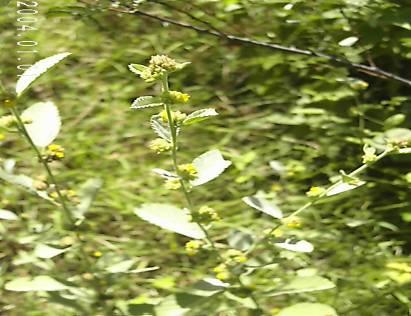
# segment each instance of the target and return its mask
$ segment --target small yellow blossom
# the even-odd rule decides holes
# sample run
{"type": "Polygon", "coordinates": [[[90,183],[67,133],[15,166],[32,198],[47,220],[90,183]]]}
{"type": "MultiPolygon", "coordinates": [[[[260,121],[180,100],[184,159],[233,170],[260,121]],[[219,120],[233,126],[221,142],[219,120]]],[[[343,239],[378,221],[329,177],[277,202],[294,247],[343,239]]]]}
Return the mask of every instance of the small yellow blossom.
{"type": "Polygon", "coordinates": [[[216,274],[216,278],[221,281],[225,281],[231,278],[231,275],[229,271],[222,271],[224,272],[220,272],[216,274]]]}
{"type": "MultiPolygon", "coordinates": [[[[187,118],[187,114],[184,113],[179,111],[171,111],[171,116],[173,121],[175,125],[178,125],[187,118]]],[[[169,123],[167,111],[165,110],[164,110],[159,113],[160,117],[163,123],[169,123]]]]}
{"type": "Polygon", "coordinates": [[[350,82],[350,87],[355,90],[364,90],[368,88],[369,84],[366,82],[361,80],[355,79],[350,82]]]}
{"type": "Polygon", "coordinates": [[[182,164],[178,166],[178,172],[181,177],[186,180],[193,180],[197,178],[198,172],[196,168],[193,164],[189,163],[190,164],[182,164]]]}
{"type": "Polygon", "coordinates": [[[0,141],[1,141],[5,140],[6,136],[4,134],[0,133],[0,141]]]}
{"type": "Polygon", "coordinates": [[[202,245],[203,247],[203,242],[199,240],[191,240],[185,244],[185,250],[188,256],[193,256],[197,254],[198,254],[201,249],[202,245]]]}
{"type": "Polygon", "coordinates": [[[285,225],[289,228],[300,228],[302,226],[302,222],[300,218],[296,217],[294,217],[286,219],[283,221],[285,225]]]}
{"type": "Polygon", "coordinates": [[[226,264],[231,265],[238,263],[244,263],[248,260],[247,257],[242,251],[234,249],[229,249],[225,255],[228,259],[226,260],[226,264]]]}
{"type": "Polygon", "coordinates": [[[210,222],[217,221],[221,220],[221,219],[217,211],[214,209],[210,207],[206,206],[202,206],[198,211],[199,212],[195,212],[193,215],[194,220],[205,224],[209,224],[210,222]]]}
{"type": "Polygon", "coordinates": [[[93,254],[94,257],[98,258],[102,256],[103,255],[102,252],[98,251],[95,251],[93,254]]]}
{"type": "Polygon", "coordinates": [[[168,151],[172,148],[172,145],[168,142],[165,140],[161,138],[159,138],[152,140],[149,144],[149,148],[158,154],[168,151]]]}
{"type": "Polygon", "coordinates": [[[314,186],[310,188],[309,191],[306,192],[306,195],[309,197],[318,197],[322,195],[325,191],[325,189],[321,187],[315,186],[314,186]]]}
{"type": "Polygon", "coordinates": [[[14,117],[10,115],[8,115],[0,117],[0,128],[10,128],[15,122],[15,121],[14,117]]]}
{"type": "Polygon", "coordinates": [[[52,144],[47,147],[46,156],[45,158],[49,161],[61,160],[62,159],[65,157],[65,149],[61,146],[56,144],[52,144]]]}
{"type": "Polygon", "coordinates": [[[168,102],[175,104],[181,103],[182,104],[188,103],[189,99],[190,99],[190,95],[177,91],[169,91],[167,95],[165,97],[168,102]]]}
{"type": "Polygon", "coordinates": [[[375,162],[377,158],[376,151],[377,150],[373,147],[366,146],[363,148],[364,154],[362,157],[362,162],[365,164],[375,162]]]}
{"type": "Polygon", "coordinates": [[[168,179],[164,184],[165,188],[169,190],[177,190],[181,188],[181,184],[179,179],[168,179]]]}

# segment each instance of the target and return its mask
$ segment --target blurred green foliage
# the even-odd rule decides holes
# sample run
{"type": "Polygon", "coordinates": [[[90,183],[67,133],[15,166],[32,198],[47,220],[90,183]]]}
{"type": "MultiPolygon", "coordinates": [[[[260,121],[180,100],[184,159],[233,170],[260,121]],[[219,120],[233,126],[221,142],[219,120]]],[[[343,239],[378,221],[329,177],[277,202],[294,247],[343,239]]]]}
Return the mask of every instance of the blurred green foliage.
{"type": "MultiPolygon", "coordinates": [[[[171,83],[176,90],[182,88],[193,96],[185,111],[214,106],[221,116],[191,130],[182,137],[183,154],[188,160],[212,147],[220,149],[234,163],[230,170],[195,196],[195,203],[210,203],[223,217],[214,234],[223,242],[238,229],[253,236],[272,226],[272,218],[257,213],[241,202],[241,198],[259,191],[274,199],[285,213],[291,213],[307,201],[305,193],[312,186],[324,186],[341,170],[351,171],[361,164],[362,148],[365,142],[395,127],[407,128],[410,124],[411,87],[395,81],[371,76],[316,58],[283,53],[260,47],[230,42],[139,16],[116,13],[107,9],[108,0],[89,6],[73,0],[40,2],[36,30],[24,33],[24,39],[38,41],[37,53],[26,57],[27,64],[59,52],[69,51],[73,56],[40,79],[23,100],[23,108],[39,100],[53,100],[62,112],[63,130],[58,140],[66,149],[66,160],[53,165],[59,179],[66,189],[78,190],[88,179],[101,178],[103,186],[81,228],[89,264],[80,264],[77,247],[53,259],[39,259],[34,250],[38,243],[65,247],[73,244],[74,234],[61,229],[59,209],[19,188],[0,181],[0,208],[18,213],[19,221],[0,221],[1,240],[0,251],[0,313],[11,316],[62,315],[145,315],[165,297],[174,305],[176,297],[197,305],[188,315],[253,315],[244,302],[218,296],[204,302],[193,296],[189,286],[211,272],[208,258],[189,258],[183,253],[186,239],[146,224],[134,215],[133,208],[145,202],[182,202],[180,194],[170,194],[151,173],[152,168],[169,165],[168,159],[151,153],[146,146],[153,136],[144,113],[130,111],[129,107],[135,96],[151,94],[153,89],[128,71],[127,63],[145,63],[152,54],[165,53],[179,60],[193,62],[186,70],[173,76],[171,83]],[[67,285],[79,287],[76,292],[64,296],[58,292],[21,293],[4,290],[4,284],[15,277],[49,275],[67,285]],[[129,259],[137,273],[109,273],[96,277],[97,272],[129,259]],[[273,161],[286,170],[281,177],[269,164],[273,161]],[[367,81],[368,89],[356,89],[355,80],[367,81]],[[149,267],[160,267],[152,271],[144,271],[149,267]]],[[[279,287],[302,269],[312,269],[336,283],[336,288],[321,292],[277,296],[264,300],[265,308],[273,313],[294,303],[313,302],[329,304],[342,316],[401,316],[410,314],[411,245],[410,154],[389,157],[371,168],[363,177],[369,183],[359,188],[325,200],[302,214],[304,224],[298,235],[312,242],[316,249],[312,254],[281,256],[276,264],[254,272],[252,286],[279,287]]],[[[211,25],[222,32],[344,57],[353,62],[373,65],[408,78],[411,67],[411,4],[406,0],[331,0],[317,1],[289,0],[198,0],[176,1],[140,1],[139,9],[161,16],[207,28],[211,25]],[[341,45],[350,37],[359,38],[350,46],[341,45]]],[[[0,7],[2,34],[0,81],[7,90],[13,90],[18,70],[16,6],[11,3],[0,7]]],[[[40,180],[45,177],[29,147],[16,135],[8,134],[0,143],[1,162],[15,160],[15,172],[40,180]]],[[[270,252],[261,252],[261,262],[272,260],[270,252]]]]}

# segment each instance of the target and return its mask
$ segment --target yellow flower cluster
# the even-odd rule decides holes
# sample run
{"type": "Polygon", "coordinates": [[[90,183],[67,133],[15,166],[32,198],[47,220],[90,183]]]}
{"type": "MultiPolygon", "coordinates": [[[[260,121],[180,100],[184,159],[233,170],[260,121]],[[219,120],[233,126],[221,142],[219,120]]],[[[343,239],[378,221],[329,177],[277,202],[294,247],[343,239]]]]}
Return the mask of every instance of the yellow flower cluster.
{"type": "Polygon", "coordinates": [[[198,254],[204,244],[203,241],[197,240],[191,240],[185,244],[185,250],[188,256],[193,256],[197,254],[198,254]]]}
{"type": "MultiPolygon", "coordinates": [[[[185,120],[187,116],[185,113],[178,111],[171,111],[171,116],[173,121],[175,125],[178,125],[185,120]]],[[[159,113],[160,117],[163,123],[168,123],[168,115],[166,110],[164,110],[159,113]]]]}
{"type": "Polygon", "coordinates": [[[165,188],[168,190],[177,190],[181,188],[181,183],[179,179],[168,179],[164,184],[165,188]]]}
{"type": "Polygon", "coordinates": [[[61,146],[57,144],[52,144],[47,147],[46,156],[45,158],[49,161],[61,160],[62,159],[65,157],[65,149],[61,146]]]}
{"type": "Polygon", "coordinates": [[[244,253],[238,250],[234,249],[229,249],[224,255],[225,261],[214,267],[212,271],[215,273],[216,278],[222,281],[226,281],[232,278],[232,274],[230,270],[230,268],[232,268],[239,264],[245,263],[248,259],[244,253]]]}
{"type": "Polygon", "coordinates": [[[193,164],[189,163],[190,164],[182,164],[178,166],[178,174],[185,180],[189,180],[187,181],[193,180],[197,178],[198,172],[196,168],[193,164]]]}
{"type": "Polygon", "coordinates": [[[226,281],[230,279],[231,278],[231,274],[226,264],[222,263],[217,266],[212,270],[215,274],[216,278],[222,281],[226,281]]]}
{"type": "Polygon", "coordinates": [[[187,63],[178,63],[173,59],[165,55],[156,55],[151,57],[150,61],[148,66],[145,66],[137,64],[132,64],[129,66],[130,70],[138,75],[147,82],[153,82],[161,79],[167,74],[183,68],[187,63]]]}
{"type": "Polygon", "coordinates": [[[377,159],[376,150],[374,147],[365,147],[363,148],[364,154],[362,157],[362,162],[365,164],[374,162],[377,159]]]}
{"type": "MultiPolygon", "coordinates": [[[[60,192],[62,196],[74,202],[78,202],[78,199],[77,194],[75,190],[61,190],[60,192]]],[[[53,191],[53,192],[49,194],[52,199],[57,200],[58,200],[59,197],[57,192],[55,191],[53,191]]]]}
{"type": "Polygon", "coordinates": [[[152,140],[149,144],[149,148],[158,154],[168,151],[172,148],[172,145],[168,142],[165,140],[161,138],[159,138],[152,140]]]}
{"type": "Polygon", "coordinates": [[[291,217],[293,218],[288,218],[283,220],[283,223],[289,228],[300,228],[302,225],[303,224],[300,218],[296,217],[291,217]]]}
{"type": "Polygon", "coordinates": [[[164,101],[173,104],[184,104],[189,102],[190,96],[188,94],[177,91],[170,91],[165,95],[164,96],[164,101]]]}
{"type": "Polygon", "coordinates": [[[15,122],[15,121],[14,117],[10,115],[5,115],[7,116],[0,117],[0,128],[10,128],[15,122]]]}
{"type": "Polygon", "coordinates": [[[310,188],[309,191],[306,192],[306,195],[309,197],[318,197],[322,195],[325,191],[325,189],[321,187],[315,186],[314,186],[310,188]]]}
{"type": "Polygon", "coordinates": [[[216,210],[210,207],[206,206],[202,206],[198,211],[198,212],[193,213],[193,220],[204,224],[208,224],[214,221],[217,221],[221,220],[220,216],[216,210]]]}

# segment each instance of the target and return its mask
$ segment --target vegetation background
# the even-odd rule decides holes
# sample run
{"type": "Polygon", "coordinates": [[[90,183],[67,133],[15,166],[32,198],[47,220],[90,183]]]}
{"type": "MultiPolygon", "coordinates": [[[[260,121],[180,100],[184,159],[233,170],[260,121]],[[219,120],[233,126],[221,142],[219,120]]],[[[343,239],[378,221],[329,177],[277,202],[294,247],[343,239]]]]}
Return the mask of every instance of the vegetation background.
{"type": "MultiPolygon", "coordinates": [[[[411,87],[397,81],[376,77],[324,59],[281,52],[267,48],[230,41],[140,16],[116,13],[108,1],[43,0],[39,1],[37,29],[26,36],[39,44],[31,62],[61,52],[72,52],[70,58],[42,77],[23,100],[27,106],[39,100],[53,100],[61,111],[63,126],[58,142],[66,148],[66,160],[53,165],[59,180],[68,188],[76,190],[88,179],[99,178],[104,182],[82,228],[86,251],[92,266],[80,265],[76,255],[69,252],[52,259],[40,259],[32,252],[38,242],[69,246],[72,235],[57,224],[60,211],[54,206],[8,183],[0,182],[0,208],[10,210],[19,215],[19,221],[0,221],[0,314],[13,316],[80,315],[81,305],[92,306],[91,315],[145,315],[142,306],[148,310],[163,298],[184,291],[189,285],[211,272],[206,258],[187,257],[183,248],[187,239],[142,222],[132,210],[142,203],[156,201],[181,203],[182,195],[168,192],[151,172],[152,168],[168,165],[168,158],[151,153],[146,146],[153,136],[146,113],[129,110],[130,104],[135,97],[152,93],[155,87],[138,80],[127,68],[128,63],[146,63],[151,55],[165,53],[178,60],[192,62],[191,66],[171,77],[172,88],[192,94],[191,103],[184,111],[192,111],[199,107],[215,107],[220,114],[217,118],[192,128],[183,137],[183,156],[188,160],[212,148],[218,148],[234,163],[224,175],[195,194],[195,202],[209,204],[220,211],[223,220],[216,226],[214,234],[222,240],[237,230],[255,235],[272,225],[272,219],[249,208],[241,199],[259,191],[274,199],[285,213],[291,213],[307,201],[306,192],[313,186],[325,186],[340,170],[351,171],[360,165],[364,140],[380,135],[389,129],[410,127],[411,87]],[[75,283],[93,278],[93,271],[126,259],[137,259],[135,268],[160,267],[156,270],[142,273],[119,273],[99,279],[95,284],[99,293],[96,300],[89,300],[87,289],[70,298],[39,292],[11,292],[3,288],[5,283],[18,276],[46,274],[75,283]],[[281,176],[269,165],[273,160],[286,168],[281,176]],[[368,83],[368,89],[355,89],[354,79],[368,83]]],[[[286,261],[258,273],[253,281],[258,285],[279,284],[300,269],[313,269],[335,283],[336,287],[327,291],[276,296],[262,301],[273,316],[283,308],[302,301],[326,303],[334,307],[341,316],[409,316],[411,309],[411,247],[410,154],[388,157],[371,168],[363,177],[368,183],[360,188],[325,200],[302,215],[304,222],[300,235],[314,244],[315,252],[305,255],[289,255],[286,261]]],[[[138,8],[152,14],[209,29],[214,28],[224,33],[343,57],[352,62],[373,65],[411,79],[411,2],[403,0],[324,0],[320,1],[236,0],[148,1],[140,2],[138,8]]],[[[15,84],[17,59],[16,3],[12,1],[0,7],[1,42],[0,75],[2,85],[11,90],[15,84]]],[[[14,159],[17,173],[41,180],[45,175],[27,145],[17,136],[8,134],[0,143],[0,160],[14,159]]],[[[191,315],[254,315],[241,301],[215,299],[191,315]]]]}

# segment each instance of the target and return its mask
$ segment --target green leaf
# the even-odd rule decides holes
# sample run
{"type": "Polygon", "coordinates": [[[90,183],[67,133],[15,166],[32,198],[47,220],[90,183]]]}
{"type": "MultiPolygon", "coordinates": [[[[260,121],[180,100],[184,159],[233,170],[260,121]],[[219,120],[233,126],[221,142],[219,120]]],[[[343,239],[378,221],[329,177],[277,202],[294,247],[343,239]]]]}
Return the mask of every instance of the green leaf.
{"type": "Polygon", "coordinates": [[[152,107],[162,106],[163,104],[160,98],[151,96],[141,96],[143,97],[138,97],[138,98],[134,100],[131,106],[131,109],[142,109],[152,107]]]}
{"type": "Polygon", "coordinates": [[[211,150],[201,155],[194,160],[193,163],[198,172],[197,178],[190,183],[194,186],[198,186],[206,183],[216,178],[227,168],[231,165],[231,161],[224,160],[223,156],[219,150],[211,150]]]}
{"type": "Polygon", "coordinates": [[[37,62],[23,73],[17,82],[16,87],[16,93],[19,97],[29,85],[39,77],[39,76],[71,54],[66,52],[67,53],[62,53],[51,56],[41,60],[37,62]]]}
{"type": "Polygon", "coordinates": [[[171,142],[171,134],[170,130],[168,126],[164,126],[160,120],[160,118],[158,115],[154,115],[151,117],[150,124],[151,126],[154,131],[159,137],[164,139],[168,141],[169,142],[171,142]]]}
{"type": "Polygon", "coordinates": [[[389,129],[397,126],[402,124],[405,120],[407,115],[400,113],[393,115],[388,118],[384,121],[384,129],[389,129]]]}
{"type": "Polygon", "coordinates": [[[200,227],[200,226],[195,223],[191,222],[191,218],[189,215],[188,211],[178,208],[172,205],[168,204],[152,203],[154,204],[143,204],[140,208],[136,208],[134,211],[140,218],[160,227],[173,232],[189,237],[196,239],[201,239],[205,237],[204,233],[200,227]]]}
{"type": "Polygon", "coordinates": [[[5,284],[5,289],[11,291],[23,292],[38,291],[57,291],[66,290],[70,288],[70,287],[48,276],[37,276],[33,278],[29,277],[20,277],[13,280],[5,284]]]}
{"type": "Polygon", "coordinates": [[[279,289],[273,290],[266,294],[269,296],[276,296],[286,294],[290,294],[307,292],[320,291],[335,288],[335,284],[327,279],[320,276],[314,276],[299,276],[293,279],[290,283],[279,289]]]}
{"type": "Polygon", "coordinates": [[[10,220],[15,221],[19,219],[19,217],[14,213],[8,210],[0,209],[0,220],[10,220]]]}
{"type": "Polygon", "coordinates": [[[49,246],[45,244],[38,244],[35,249],[34,252],[35,256],[37,256],[39,258],[45,259],[49,259],[57,256],[69,250],[70,248],[71,247],[63,248],[56,248],[49,246]]]}
{"type": "Polygon", "coordinates": [[[352,36],[350,37],[348,37],[342,40],[337,44],[340,46],[345,47],[349,47],[355,44],[359,39],[358,37],[352,36]]]}
{"type": "Polygon", "coordinates": [[[102,186],[103,182],[100,178],[93,178],[87,180],[81,187],[78,194],[80,199],[80,203],[73,210],[74,215],[77,219],[76,224],[78,225],[85,219],[84,214],[89,210],[97,195],[102,186]]]}
{"type": "Polygon", "coordinates": [[[313,251],[314,249],[313,245],[310,243],[304,240],[299,241],[297,242],[293,242],[286,240],[285,242],[279,243],[275,243],[276,246],[283,249],[295,252],[308,253],[313,251]]]}
{"type": "Polygon", "coordinates": [[[349,183],[343,182],[336,185],[330,190],[327,192],[326,196],[331,196],[335,195],[352,190],[357,188],[365,184],[367,182],[359,180],[353,183],[349,183]]]}
{"type": "Polygon", "coordinates": [[[256,209],[275,218],[279,219],[283,218],[283,216],[282,212],[274,203],[263,198],[262,198],[255,196],[251,196],[249,197],[245,197],[241,200],[245,203],[251,207],[256,209]]]}
{"type": "Polygon", "coordinates": [[[211,108],[206,108],[208,109],[202,109],[194,112],[187,116],[187,117],[183,122],[184,125],[189,125],[197,123],[207,119],[213,116],[217,116],[218,114],[215,109],[211,108]]]}
{"type": "Polygon", "coordinates": [[[316,303],[299,303],[294,305],[293,305],[282,310],[280,312],[277,316],[338,316],[334,308],[328,305],[316,303]]]}
{"type": "Polygon", "coordinates": [[[206,278],[204,279],[199,281],[194,284],[193,284],[191,288],[189,288],[190,293],[194,295],[208,297],[223,291],[228,287],[229,287],[229,284],[213,278],[206,278]]]}
{"type": "Polygon", "coordinates": [[[115,264],[111,266],[106,268],[105,270],[109,272],[114,274],[117,273],[123,273],[128,272],[135,263],[137,261],[134,259],[128,259],[130,260],[125,260],[115,264]]]}
{"type": "Polygon", "coordinates": [[[0,168],[0,179],[1,179],[9,183],[23,187],[23,188],[32,193],[37,195],[42,198],[46,200],[54,203],[54,200],[50,197],[48,195],[46,191],[37,190],[35,187],[35,181],[31,178],[27,176],[23,175],[16,175],[5,171],[4,169],[0,168]]]}
{"type": "Polygon", "coordinates": [[[148,67],[140,64],[129,64],[128,67],[130,71],[139,76],[141,75],[141,73],[147,69],[148,69],[148,67]]]}
{"type": "Polygon", "coordinates": [[[179,304],[175,296],[168,296],[159,304],[155,307],[155,315],[158,316],[184,316],[191,309],[188,307],[184,307],[179,304]]]}
{"type": "Polygon", "coordinates": [[[45,147],[51,144],[55,139],[58,135],[61,125],[61,121],[58,109],[52,102],[41,102],[33,105],[27,109],[22,113],[22,119],[30,121],[31,122],[25,125],[28,133],[32,139],[34,144],[39,147],[45,147]]]}

